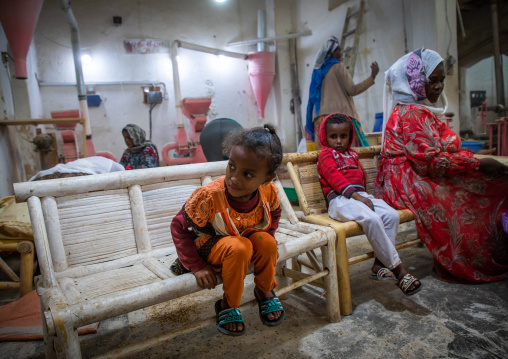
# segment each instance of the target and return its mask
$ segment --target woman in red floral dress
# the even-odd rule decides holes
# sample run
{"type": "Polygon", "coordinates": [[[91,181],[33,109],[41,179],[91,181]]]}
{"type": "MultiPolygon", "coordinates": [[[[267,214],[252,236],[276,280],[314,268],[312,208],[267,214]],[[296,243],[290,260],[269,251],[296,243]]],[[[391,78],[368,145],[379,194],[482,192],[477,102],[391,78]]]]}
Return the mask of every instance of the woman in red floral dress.
{"type": "Polygon", "coordinates": [[[418,233],[432,253],[439,273],[448,277],[452,276],[471,281],[490,282],[508,278],[508,239],[501,226],[500,220],[502,213],[508,211],[508,167],[491,158],[477,159],[468,149],[461,149],[461,140],[448,126],[435,117],[446,110],[446,98],[442,96],[445,74],[443,60],[436,52],[426,49],[420,49],[406,55],[397,61],[386,73],[384,106],[385,114],[391,114],[383,131],[382,158],[376,183],[376,195],[397,209],[409,209],[414,213],[418,233]]]}

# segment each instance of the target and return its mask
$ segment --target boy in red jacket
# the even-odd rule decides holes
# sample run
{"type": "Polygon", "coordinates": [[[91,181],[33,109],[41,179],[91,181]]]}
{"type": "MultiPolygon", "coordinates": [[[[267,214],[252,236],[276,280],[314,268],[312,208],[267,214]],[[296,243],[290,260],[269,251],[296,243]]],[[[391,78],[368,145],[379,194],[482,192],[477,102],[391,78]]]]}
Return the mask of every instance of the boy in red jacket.
{"type": "Polygon", "coordinates": [[[413,295],[421,289],[422,283],[416,278],[405,271],[395,247],[395,239],[399,224],[399,216],[398,212],[381,199],[377,199],[367,193],[364,172],[358,160],[358,154],[350,147],[354,137],[354,129],[351,118],[343,114],[336,113],[326,117],[322,122],[319,133],[319,139],[322,147],[317,166],[322,187],[329,204],[328,212],[331,218],[341,221],[355,221],[361,225],[376,255],[370,278],[378,280],[385,280],[390,279],[397,280],[399,288],[407,295],[413,295]]]}

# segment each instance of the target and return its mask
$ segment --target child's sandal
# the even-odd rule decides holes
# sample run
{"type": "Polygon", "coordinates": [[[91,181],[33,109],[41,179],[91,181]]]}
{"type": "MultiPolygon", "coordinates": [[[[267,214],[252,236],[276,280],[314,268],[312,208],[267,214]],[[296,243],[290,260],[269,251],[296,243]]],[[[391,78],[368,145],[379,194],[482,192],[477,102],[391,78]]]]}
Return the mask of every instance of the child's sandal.
{"type": "Polygon", "coordinates": [[[393,280],[398,281],[396,277],[393,273],[393,272],[388,269],[388,268],[385,268],[383,267],[379,269],[376,274],[373,274],[369,275],[369,278],[373,280],[383,281],[384,280],[393,280]]]}
{"type": "Polygon", "coordinates": [[[216,326],[218,330],[222,333],[226,335],[235,336],[242,336],[245,332],[245,326],[242,315],[239,308],[229,308],[222,310],[222,306],[221,304],[222,300],[218,300],[215,304],[215,309],[217,317],[216,318],[216,326]],[[230,331],[225,328],[224,325],[230,323],[242,323],[243,327],[242,331],[230,331]]]}
{"type": "Polygon", "coordinates": [[[280,325],[284,320],[285,316],[285,312],[281,304],[279,298],[275,294],[273,290],[271,291],[274,297],[263,299],[259,298],[256,289],[254,289],[254,294],[256,299],[258,303],[259,311],[259,315],[261,320],[263,324],[267,326],[274,327],[280,325]],[[271,320],[267,319],[267,314],[272,313],[278,311],[283,311],[277,320],[271,320]]]}
{"type": "Polygon", "coordinates": [[[409,296],[415,294],[419,291],[420,291],[423,285],[423,283],[418,279],[412,275],[408,273],[406,273],[399,281],[396,285],[401,289],[403,293],[409,296]],[[413,285],[416,287],[414,289],[410,290],[408,289],[413,285]],[[419,283],[419,285],[414,284],[417,280],[419,283]]]}

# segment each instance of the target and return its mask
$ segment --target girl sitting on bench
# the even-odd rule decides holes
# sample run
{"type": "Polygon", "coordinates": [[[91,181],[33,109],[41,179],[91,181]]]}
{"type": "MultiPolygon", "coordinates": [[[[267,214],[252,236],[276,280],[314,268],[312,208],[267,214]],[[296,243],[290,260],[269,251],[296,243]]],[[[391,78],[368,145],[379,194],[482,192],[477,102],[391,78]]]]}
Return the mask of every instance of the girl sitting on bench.
{"type": "Polygon", "coordinates": [[[223,334],[237,336],[245,333],[245,327],[239,307],[244,287],[244,280],[250,263],[254,263],[254,295],[258,302],[261,321],[268,326],[278,326],[284,319],[285,313],[273,289],[278,285],[274,278],[277,261],[277,243],[274,237],[280,219],[281,211],[277,188],[272,181],[283,157],[282,146],[273,126],[265,124],[263,128],[257,128],[243,132],[232,133],[224,142],[225,152],[230,158],[226,170],[226,175],[196,190],[186,202],[183,208],[175,217],[171,225],[171,230],[178,257],[170,269],[176,274],[192,271],[200,288],[213,289],[217,284],[217,274],[222,273],[224,294],[222,299],[215,303],[218,330],[223,334]]]}

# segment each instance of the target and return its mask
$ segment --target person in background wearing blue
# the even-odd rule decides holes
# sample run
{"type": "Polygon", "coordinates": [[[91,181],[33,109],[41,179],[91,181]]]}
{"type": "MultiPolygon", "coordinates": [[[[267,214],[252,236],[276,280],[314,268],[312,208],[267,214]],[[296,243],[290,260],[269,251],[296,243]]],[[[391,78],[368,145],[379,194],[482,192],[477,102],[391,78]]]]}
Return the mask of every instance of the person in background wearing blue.
{"type": "Polygon", "coordinates": [[[319,133],[319,129],[323,118],[333,113],[343,113],[352,119],[357,136],[355,141],[352,145],[355,147],[365,146],[369,146],[361,127],[352,97],[362,93],[374,84],[374,80],[380,70],[376,61],[371,64],[371,75],[365,80],[358,84],[354,84],[353,80],[347,68],[340,62],[342,59],[342,50],[339,45],[339,41],[335,36],[331,36],[321,47],[316,57],[309,92],[309,100],[307,108],[306,125],[306,133],[314,140],[316,150],[322,149],[318,137],[314,133],[319,133]]]}

